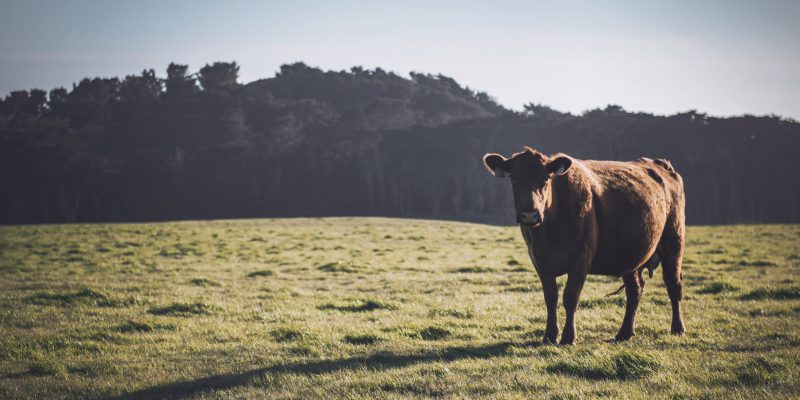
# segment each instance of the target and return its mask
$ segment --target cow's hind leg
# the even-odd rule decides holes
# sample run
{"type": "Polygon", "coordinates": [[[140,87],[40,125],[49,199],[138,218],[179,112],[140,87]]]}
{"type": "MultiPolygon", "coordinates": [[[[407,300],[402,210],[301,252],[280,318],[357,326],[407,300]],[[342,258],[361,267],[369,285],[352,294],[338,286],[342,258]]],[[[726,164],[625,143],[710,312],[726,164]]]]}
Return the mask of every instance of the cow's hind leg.
{"type": "Polygon", "coordinates": [[[644,287],[644,282],[642,278],[642,269],[623,276],[626,294],[626,310],[622,325],[615,339],[619,341],[628,340],[635,335],[635,316],[644,287]]]}
{"type": "Polygon", "coordinates": [[[672,310],[672,314],[671,333],[681,335],[685,333],[685,327],[682,316],[682,308],[681,304],[682,296],[682,273],[681,268],[683,252],[684,236],[683,226],[681,225],[675,229],[667,229],[662,236],[659,246],[658,252],[661,259],[663,279],[670,299],[672,310]]]}
{"type": "Polygon", "coordinates": [[[546,328],[543,340],[543,343],[548,344],[553,344],[557,343],[559,332],[557,316],[558,296],[558,291],[556,278],[551,276],[540,276],[547,310],[547,317],[546,328]]]}
{"type": "Polygon", "coordinates": [[[563,295],[563,301],[566,314],[566,319],[560,343],[562,345],[571,345],[575,343],[577,337],[576,333],[575,318],[575,314],[578,307],[580,294],[584,283],[586,279],[586,275],[581,273],[569,274],[563,295]]]}

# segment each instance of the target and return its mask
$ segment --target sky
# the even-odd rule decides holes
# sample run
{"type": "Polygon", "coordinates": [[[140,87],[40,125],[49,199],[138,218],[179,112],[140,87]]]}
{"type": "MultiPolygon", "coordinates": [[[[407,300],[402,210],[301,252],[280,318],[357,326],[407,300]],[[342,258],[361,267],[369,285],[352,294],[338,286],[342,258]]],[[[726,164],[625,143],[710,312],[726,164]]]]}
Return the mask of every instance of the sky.
{"type": "Polygon", "coordinates": [[[303,1],[101,0],[0,0],[0,97],[18,89],[68,87],[85,77],[121,77],[152,68],[162,77],[170,61],[189,65],[193,72],[213,61],[236,61],[240,66],[240,83],[272,77],[282,64],[300,61],[325,70],[344,70],[356,65],[371,69],[378,67],[406,76],[411,71],[446,75],[477,91],[485,91],[506,107],[520,110],[526,103],[538,103],[575,113],[616,103],[627,110],[667,114],[695,109],[712,115],[773,114],[800,119],[800,1],[679,0],[663,1],[468,1],[303,1]]]}

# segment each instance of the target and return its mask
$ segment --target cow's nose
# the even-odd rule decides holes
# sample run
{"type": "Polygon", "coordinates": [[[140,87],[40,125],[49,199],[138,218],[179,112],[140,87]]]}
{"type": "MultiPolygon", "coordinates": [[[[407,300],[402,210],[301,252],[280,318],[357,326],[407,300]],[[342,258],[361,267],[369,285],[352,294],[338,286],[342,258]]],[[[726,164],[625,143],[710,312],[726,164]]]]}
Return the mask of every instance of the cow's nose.
{"type": "Polygon", "coordinates": [[[521,224],[535,225],[541,222],[541,215],[537,210],[532,212],[521,212],[517,214],[517,222],[521,224]]]}

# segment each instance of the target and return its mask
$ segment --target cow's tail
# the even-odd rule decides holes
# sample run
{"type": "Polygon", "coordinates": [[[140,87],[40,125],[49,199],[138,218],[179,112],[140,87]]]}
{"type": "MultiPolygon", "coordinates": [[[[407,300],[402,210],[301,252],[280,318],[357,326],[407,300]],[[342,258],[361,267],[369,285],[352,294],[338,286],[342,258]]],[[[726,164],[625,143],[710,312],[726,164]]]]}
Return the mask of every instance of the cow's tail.
{"type": "Polygon", "coordinates": [[[617,289],[607,294],[606,297],[608,297],[616,295],[620,293],[625,289],[625,285],[623,284],[617,289]]]}
{"type": "MultiPolygon", "coordinates": [[[[648,275],[652,279],[654,270],[657,268],[660,262],[660,258],[658,256],[655,252],[652,257],[642,266],[642,268],[635,272],[639,274],[639,278],[642,279],[642,273],[645,268],[648,270],[648,275]]],[[[607,294],[606,297],[612,296],[616,295],[620,293],[626,288],[624,284],[617,289],[607,294]]]]}

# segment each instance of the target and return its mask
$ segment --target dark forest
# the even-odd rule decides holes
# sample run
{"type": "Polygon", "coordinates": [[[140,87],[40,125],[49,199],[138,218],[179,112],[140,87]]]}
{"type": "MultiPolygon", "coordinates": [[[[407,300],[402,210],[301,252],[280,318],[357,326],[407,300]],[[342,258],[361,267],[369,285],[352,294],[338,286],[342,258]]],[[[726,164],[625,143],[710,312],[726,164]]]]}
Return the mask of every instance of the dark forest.
{"type": "Polygon", "coordinates": [[[668,116],[629,112],[614,105],[574,115],[531,102],[522,112],[506,109],[488,95],[462,86],[447,76],[411,73],[409,79],[383,70],[324,71],[299,63],[282,66],[275,77],[244,84],[238,83],[238,65],[218,61],[192,74],[185,65],[170,64],[163,79],[152,70],[123,78],[87,78],[67,89],[14,91],[0,101],[0,223],[5,224],[266,217],[364,215],[465,220],[507,224],[513,223],[509,185],[486,174],[480,159],[485,152],[513,153],[526,144],[547,153],[562,152],[578,158],[632,160],[643,156],[669,159],[684,178],[687,195],[687,220],[691,224],[800,222],[800,174],[796,154],[800,146],[800,123],[777,116],[744,116],[717,118],[693,110],[668,116]]]}

